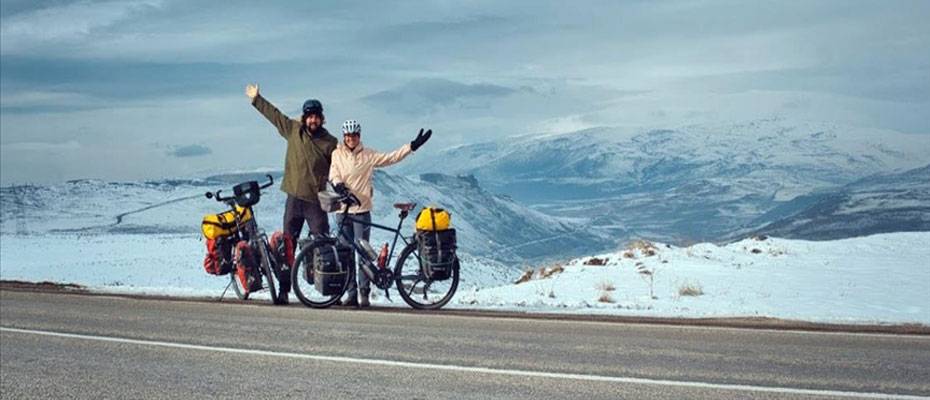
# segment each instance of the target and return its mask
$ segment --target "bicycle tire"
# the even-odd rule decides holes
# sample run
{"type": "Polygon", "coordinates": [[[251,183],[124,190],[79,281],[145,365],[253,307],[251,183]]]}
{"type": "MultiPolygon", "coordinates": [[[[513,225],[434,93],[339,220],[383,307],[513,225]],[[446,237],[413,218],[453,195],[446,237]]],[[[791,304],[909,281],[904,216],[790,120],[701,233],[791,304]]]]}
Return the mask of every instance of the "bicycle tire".
{"type": "Polygon", "coordinates": [[[267,289],[269,290],[273,304],[280,304],[282,303],[279,292],[277,290],[275,283],[275,272],[271,264],[270,258],[270,254],[265,241],[259,241],[259,247],[260,267],[267,282],[267,289]]]}
{"type": "Polygon", "coordinates": [[[347,278],[338,293],[333,295],[324,295],[316,290],[313,280],[313,262],[312,260],[314,248],[318,247],[325,244],[331,244],[333,239],[319,239],[309,243],[301,248],[299,252],[295,257],[293,265],[291,267],[291,285],[294,292],[298,298],[305,306],[313,308],[328,308],[337,302],[347,290],[349,281],[347,278]]]}
{"type": "Polygon", "coordinates": [[[429,281],[423,272],[420,258],[417,252],[417,243],[414,241],[406,246],[398,257],[394,272],[395,276],[395,284],[398,292],[403,300],[414,309],[433,310],[439,309],[448,303],[456,292],[459,281],[459,272],[460,268],[458,256],[454,261],[452,275],[448,279],[441,281],[429,281]],[[430,293],[429,289],[425,284],[422,292],[425,302],[418,301],[414,295],[419,282],[427,283],[431,286],[438,283],[442,289],[432,293],[436,295],[435,301],[428,299],[430,293]],[[407,260],[412,256],[412,260],[407,260]]]}

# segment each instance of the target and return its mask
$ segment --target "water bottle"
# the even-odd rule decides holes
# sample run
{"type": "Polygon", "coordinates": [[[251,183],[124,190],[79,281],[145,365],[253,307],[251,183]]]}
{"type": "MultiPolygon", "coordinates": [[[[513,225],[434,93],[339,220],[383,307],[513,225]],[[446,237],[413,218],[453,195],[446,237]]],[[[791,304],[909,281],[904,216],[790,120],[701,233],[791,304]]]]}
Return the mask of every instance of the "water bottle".
{"type": "Polygon", "coordinates": [[[388,244],[384,243],[378,256],[377,261],[377,266],[382,269],[386,268],[388,253],[388,244]]]}

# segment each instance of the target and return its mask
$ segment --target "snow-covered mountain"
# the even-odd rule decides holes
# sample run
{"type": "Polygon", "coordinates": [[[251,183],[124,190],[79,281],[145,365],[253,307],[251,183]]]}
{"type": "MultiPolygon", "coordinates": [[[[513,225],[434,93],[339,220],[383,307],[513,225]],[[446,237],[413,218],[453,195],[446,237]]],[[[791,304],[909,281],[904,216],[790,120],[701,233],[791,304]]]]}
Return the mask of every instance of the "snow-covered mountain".
{"type": "Polygon", "coordinates": [[[493,142],[455,147],[404,165],[403,170],[428,171],[440,167],[447,173],[473,175],[492,191],[503,193],[548,214],[572,217],[587,217],[597,226],[608,229],[618,238],[648,237],[673,242],[684,242],[722,239],[781,205],[803,195],[839,187],[870,175],[920,167],[930,162],[930,136],[903,134],[898,132],[774,118],[734,124],[687,126],[675,129],[645,130],[622,128],[594,128],[566,134],[509,137],[493,142]]]}
{"type": "Polygon", "coordinates": [[[757,219],[763,225],[749,229],[749,233],[738,233],[734,238],[744,237],[748,234],[766,234],[780,237],[825,240],[890,232],[913,231],[930,231],[930,164],[923,167],[900,173],[874,175],[843,186],[835,190],[825,191],[802,196],[779,206],[757,219]]]}
{"type": "MultiPolygon", "coordinates": [[[[231,173],[195,179],[121,183],[83,180],[48,186],[17,186],[0,188],[0,233],[13,234],[74,233],[79,234],[131,234],[198,233],[202,215],[222,211],[222,205],[203,196],[203,192],[230,187],[236,183],[252,179],[264,181],[264,173],[231,173]]],[[[454,225],[459,232],[460,249],[473,256],[507,262],[518,267],[526,261],[580,254],[601,249],[613,243],[609,237],[584,228],[581,222],[575,219],[551,217],[484,190],[474,178],[430,174],[417,178],[409,178],[378,171],[375,176],[376,208],[373,212],[374,222],[396,227],[398,213],[391,205],[397,202],[415,202],[421,205],[437,204],[451,211],[454,225]]],[[[275,188],[264,192],[262,200],[256,207],[257,221],[268,231],[279,229],[286,195],[275,188]]],[[[373,229],[373,241],[388,241],[391,234],[373,229]]],[[[413,217],[405,222],[403,229],[407,235],[413,232],[413,217]]],[[[274,172],[273,177],[280,178],[280,172],[274,172]]]]}

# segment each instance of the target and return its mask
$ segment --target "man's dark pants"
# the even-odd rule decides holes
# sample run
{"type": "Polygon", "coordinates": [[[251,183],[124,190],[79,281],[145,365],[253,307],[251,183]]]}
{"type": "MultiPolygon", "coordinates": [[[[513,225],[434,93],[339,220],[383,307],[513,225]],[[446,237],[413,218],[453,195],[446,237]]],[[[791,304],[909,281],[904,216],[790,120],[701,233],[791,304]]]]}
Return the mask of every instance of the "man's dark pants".
{"type": "MultiPolygon", "coordinates": [[[[296,247],[304,222],[308,225],[311,234],[320,235],[329,232],[329,223],[327,215],[320,207],[320,203],[307,201],[288,195],[287,197],[283,221],[284,233],[292,238],[295,245],[295,251],[300,251],[296,247]]],[[[286,277],[281,276],[279,281],[281,286],[281,293],[289,293],[291,284],[289,272],[286,277]]]]}

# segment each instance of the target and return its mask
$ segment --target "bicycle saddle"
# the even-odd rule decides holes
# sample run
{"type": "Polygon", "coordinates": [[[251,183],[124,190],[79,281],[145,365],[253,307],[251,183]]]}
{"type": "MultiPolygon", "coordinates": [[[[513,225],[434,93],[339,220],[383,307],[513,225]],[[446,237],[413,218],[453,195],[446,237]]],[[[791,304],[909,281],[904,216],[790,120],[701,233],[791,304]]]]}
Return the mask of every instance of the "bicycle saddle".
{"type": "Polygon", "coordinates": [[[393,206],[398,209],[404,211],[408,211],[415,207],[415,203],[395,203],[393,206]]]}

